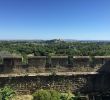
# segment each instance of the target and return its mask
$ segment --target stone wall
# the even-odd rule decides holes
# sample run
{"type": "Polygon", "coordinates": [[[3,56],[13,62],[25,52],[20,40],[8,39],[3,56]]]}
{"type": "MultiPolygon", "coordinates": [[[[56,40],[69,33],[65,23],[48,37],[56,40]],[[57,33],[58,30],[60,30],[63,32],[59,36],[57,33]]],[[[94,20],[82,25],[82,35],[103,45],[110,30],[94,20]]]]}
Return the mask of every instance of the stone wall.
{"type": "MultiPolygon", "coordinates": [[[[39,56],[37,57],[30,57],[28,58],[28,62],[27,64],[23,64],[22,62],[22,58],[20,57],[12,57],[4,58],[3,60],[3,64],[0,65],[0,88],[6,85],[8,85],[20,93],[32,93],[37,90],[42,88],[44,89],[48,88],[48,89],[52,88],[57,90],[60,91],[65,92],[69,90],[70,90],[74,93],[79,92],[82,94],[87,94],[91,96],[91,98],[95,98],[93,96],[95,95],[97,98],[97,93],[102,93],[107,94],[108,92],[110,96],[110,57],[108,56],[97,56],[93,57],[85,56],[78,56],[70,57],[70,58],[66,56],[53,56],[50,58],[48,58],[44,56],[39,56]],[[69,72],[74,74],[66,74],[66,72],[69,72]],[[52,74],[47,75],[49,71],[52,74]],[[71,57],[71,62],[70,60],[71,57]],[[59,72],[60,74],[57,73],[59,72]],[[87,72],[86,74],[84,73],[87,72]],[[92,75],[91,73],[92,71],[92,75]]],[[[96,100],[100,100],[102,99],[98,99],[96,100]]],[[[89,99],[92,100],[94,99],[89,99]]]]}
{"type": "Polygon", "coordinates": [[[37,56],[35,57],[29,57],[28,59],[28,63],[24,65],[23,63],[22,65],[22,58],[20,57],[8,57],[3,59],[3,64],[0,65],[0,73],[30,73],[47,72],[53,71],[62,72],[66,72],[64,71],[69,72],[97,72],[95,71],[104,72],[110,72],[110,57],[108,56],[97,56],[93,57],[85,56],[77,56],[71,57],[71,62],[70,59],[68,56],[53,56],[50,58],[49,59],[45,56],[37,56]]]}
{"type": "Polygon", "coordinates": [[[12,73],[18,71],[20,66],[22,65],[22,58],[20,57],[7,57],[3,58],[3,67],[2,65],[3,69],[3,73],[12,73]]]}
{"type": "Polygon", "coordinates": [[[46,56],[38,56],[34,57],[29,57],[28,60],[28,65],[31,66],[39,68],[43,67],[41,68],[45,67],[46,63],[46,56]]]}
{"type": "Polygon", "coordinates": [[[46,64],[46,56],[38,56],[34,57],[29,57],[28,60],[28,72],[36,72],[34,73],[38,72],[42,72],[43,71],[44,72],[46,64]]]}
{"type": "Polygon", "coordinates": [[[62,68],[68,67],[68,56],[52,56],[51,59],[51,63],[52,67],[64,67],[62,68]]]}
{"type": "Polygon", "coordinates": [[[45,75],[29,76],[21,76],[17,77],[13,76],[9,77],[0,77],[0,87],[2,87],[6,85],[8,85],[12,87],[14,89],[19,92],[21,91],[23,93],[25,91],[32,93],[39,89],[53,89],[63,92],[68,92],[66,91],[70,90],[74,93],[79,92],[82,94],[88,94],[102,92],[106,92],[110,90],[110,74],[89,74],[85,75],[81,74],[77,75],[72,74],[74,75],[51,75],[47,76],[45,75]]]}

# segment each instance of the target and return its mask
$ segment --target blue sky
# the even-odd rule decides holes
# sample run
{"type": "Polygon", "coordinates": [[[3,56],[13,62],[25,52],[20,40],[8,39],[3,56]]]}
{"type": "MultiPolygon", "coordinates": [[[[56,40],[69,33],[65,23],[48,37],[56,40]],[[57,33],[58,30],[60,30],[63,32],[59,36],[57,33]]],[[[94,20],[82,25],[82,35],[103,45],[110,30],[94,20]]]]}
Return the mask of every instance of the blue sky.
{"type": "Polygon", "coordinates": [[[54,38],[60,39],[64,39],[93,40],[110,40],[110,0],[0,0],[0,39],[56,39],[54,38]]]}

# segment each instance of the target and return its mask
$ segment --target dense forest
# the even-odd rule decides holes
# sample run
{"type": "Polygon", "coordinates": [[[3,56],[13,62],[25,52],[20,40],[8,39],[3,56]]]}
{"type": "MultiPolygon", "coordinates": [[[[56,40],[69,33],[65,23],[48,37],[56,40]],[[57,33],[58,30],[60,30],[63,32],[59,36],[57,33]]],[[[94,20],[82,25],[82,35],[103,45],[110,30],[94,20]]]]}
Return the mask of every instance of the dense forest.
{"type": "Polygon", "coordinates": [[[20,56],[18,55],[23,56],[29,56],[27,55],[35,56],[39,56],[56,55],[61,55],[65,56],[63,55],[80,56],[109,56],[110,54],[110,42],[104,41],[68,41],[60,40],[54,39],[56,40],[46,40],[48,41],[40,40],[30,40],[24,41],[26,40],[18,41],[0,41],[0,54],[1,58],[3,56],[8,56],[15,55],[20,56]]]}

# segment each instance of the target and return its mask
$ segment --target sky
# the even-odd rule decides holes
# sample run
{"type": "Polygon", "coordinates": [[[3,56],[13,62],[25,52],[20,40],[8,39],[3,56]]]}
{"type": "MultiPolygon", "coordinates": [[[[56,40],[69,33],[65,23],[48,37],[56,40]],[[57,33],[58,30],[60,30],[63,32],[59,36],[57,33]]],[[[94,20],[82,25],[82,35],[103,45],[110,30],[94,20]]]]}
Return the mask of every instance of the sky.
{"type": "Polygon", "coordinates": [[[110,0],[0,0],[0,40],[9,39],[59,39],[66,39],[85,40],[110,40],[110,0]]]}

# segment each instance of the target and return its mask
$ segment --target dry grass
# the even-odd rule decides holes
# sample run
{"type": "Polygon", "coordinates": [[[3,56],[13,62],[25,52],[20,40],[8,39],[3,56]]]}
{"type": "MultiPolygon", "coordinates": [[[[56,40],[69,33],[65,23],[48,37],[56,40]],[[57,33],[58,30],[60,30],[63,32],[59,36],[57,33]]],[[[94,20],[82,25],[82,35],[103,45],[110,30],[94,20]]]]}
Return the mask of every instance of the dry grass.
{"type": "Polygon", "coordinates": [[[12,100],[33,100],[33,99],[32,95],[19,95],[15,96],[12,100]]]}

